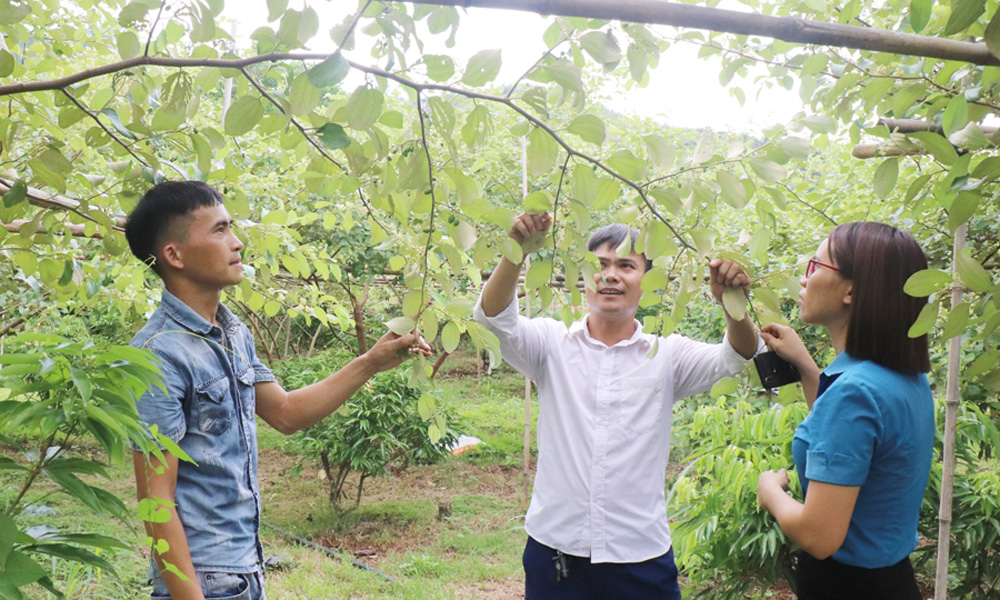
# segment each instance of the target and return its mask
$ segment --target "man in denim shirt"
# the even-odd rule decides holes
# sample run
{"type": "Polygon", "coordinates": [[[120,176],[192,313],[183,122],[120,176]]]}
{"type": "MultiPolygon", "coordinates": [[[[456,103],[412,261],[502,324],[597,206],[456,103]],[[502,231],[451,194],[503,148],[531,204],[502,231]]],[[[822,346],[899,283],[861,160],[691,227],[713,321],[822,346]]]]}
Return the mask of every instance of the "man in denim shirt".
{"type": "Polygon", "coordinates": [[[181,599],[226,598],[257,600],[265,598],[261,574],[262,550],[258,535],[262,502],[257,481],[256,415],[285,435],[312,425],[337,409],[375,373],[399,366],[406,349],[429,354],[430,349],[415,332],[402,337],[388,332],[366,353],[324,380],[287,393],[258,359],[249,330],[220,300],[222,290],[243,280],[242,242],[231,232],[232,221],[217,190],[201,182],[163,182],[147,192],[129,217],[125,232],[133,253],[162,277],[165,287],[161,304],[131,344],[152,350],[161,359],[166,391],[151,388],[137,403],[142,420],[176,443],[194,462],[189,464],[166,452],[164,463],[135,451],[134,458],[139,498],[163,499],[171,518],[165,523],[146,523],[149,535],[170,545],[164,553],[155,552],[149,573],[153,581],[152,597],[181,599]]]}

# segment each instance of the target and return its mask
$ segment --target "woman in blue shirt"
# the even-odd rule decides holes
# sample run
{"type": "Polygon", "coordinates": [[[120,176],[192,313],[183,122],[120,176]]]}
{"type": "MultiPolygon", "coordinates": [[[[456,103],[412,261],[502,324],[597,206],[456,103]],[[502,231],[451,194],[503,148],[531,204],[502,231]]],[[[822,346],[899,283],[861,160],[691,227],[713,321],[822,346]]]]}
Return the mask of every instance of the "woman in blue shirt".
{"type": "Polygon", "coordinates": [[[930,369],[927,337],[909,338],[908,331],[927,300],[906,295],[902,286],[913,273],[927,268],[926,258],[916,241],[904,231],[879,223],[859,222],[837,226],[820,246],[801,281],[800,318],[807,323],[825,326],[838,356],[822,373],[793,329],[775,324],[763,328],[762,335],[769,346],[799,369],[810,412],[793,437],[792,451],[805,497],[801,503],[787,494],[788,478],[785,470],[761,473],[757,487],[761,506],[771,512],[786,535],[802,549],[795,570],[795,589],[799,599],[921,599],[908,556],[916,546],[919,509],[929,475],[934,435],[933,400],[925,373],[930,369]]]}

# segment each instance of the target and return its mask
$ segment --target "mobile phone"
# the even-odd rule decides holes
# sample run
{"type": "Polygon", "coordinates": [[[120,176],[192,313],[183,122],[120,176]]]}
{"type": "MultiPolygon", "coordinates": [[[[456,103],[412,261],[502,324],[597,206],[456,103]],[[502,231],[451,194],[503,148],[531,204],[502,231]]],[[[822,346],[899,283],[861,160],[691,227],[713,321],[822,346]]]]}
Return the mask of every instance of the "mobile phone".
{"type": "Polygon", "coordinates": [[[801,375],[794,365],[781,357],[774,350],[754,355],[753,360],[759,377],[764,388],[769,389],[774,389],[789,384],[801,381],[801,375]]]}

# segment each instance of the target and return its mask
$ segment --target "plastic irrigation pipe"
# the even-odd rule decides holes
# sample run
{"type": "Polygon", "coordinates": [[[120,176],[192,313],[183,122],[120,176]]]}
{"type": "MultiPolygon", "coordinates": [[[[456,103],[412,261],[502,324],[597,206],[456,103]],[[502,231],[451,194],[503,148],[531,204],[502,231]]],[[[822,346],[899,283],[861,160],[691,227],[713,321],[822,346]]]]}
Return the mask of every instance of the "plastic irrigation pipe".
{"type": "Polygon", "coordinates": [[[354,566],[360,569],[368,571],[381,577],[391,583],[397,583],[394,579],[375,569],[366,564],[355,559],[343,553],[310,541],[300,537],[290,532],[268,523],[262,521],[262,525],[272,529],[284,536],[291,539],[300,544],[323,552],[333,557],[343,560],[347,560],[354,566]]]}

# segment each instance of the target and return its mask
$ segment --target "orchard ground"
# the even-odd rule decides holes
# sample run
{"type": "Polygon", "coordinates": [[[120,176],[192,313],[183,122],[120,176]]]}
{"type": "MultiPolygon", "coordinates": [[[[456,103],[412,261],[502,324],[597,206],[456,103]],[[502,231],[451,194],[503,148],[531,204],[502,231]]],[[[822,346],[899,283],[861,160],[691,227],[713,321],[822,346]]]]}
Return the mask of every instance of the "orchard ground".
{"type": "MultiPolygon", "coordinates": [[[[262,538],[266,555],[277,563],[266,573],[269,599],[281,600],[334,598],[459,600],[464,599],[503,600],[523,598],[523,574],[520,561],[525,539],[523,516],[526,505],[521,459],[523,451],[524,379],[503,365],[487,375],[472,352],[461,347],[458,354],[449,357],[435,380],[441,402],[452,405],[468,433],[486,442],[475,450],[432,465],[412,465],[406,470],[367,480],[360,507],[338,517],[330,506],[321,466],[290,451],[285,437],[260,424],[260,487],[264,505],[262,538]],[[297,543],[278,529],[336,551],[341,559],[297,543]],[[350,565],[349,558],[369,566],[370,571],[350,565]]],[[[116,567],[117,577],[98,570],[73,568],[53,558],[58,585],[71,598],[131,599],[145,597],[145,560],[140,522],[122,523],[98,519],[61,495],[53,494],[34,504],[25,519],[27,525],[53,527],[64,530],[96,531],[134,542],[134,550],[105,557],[116,567]]],[[[135,498],[130,465],[115,467],[106,488],[122,499],[135,498]]],[[[756,590],[750,598],[794,599],[786,585],[756,590]]],[[[671,462],[667,478],[669,486],[684,464],[671,462]]],[[[49,593],[35,587],[33,597],[43,598],[49,593]]],[[[12,486],[4,486],[3,497],[12,493],[12,486]]],[[[537,404],[533,403],[532,420],[537,416],[537,404]]],[[[102,460],[96,449],[90,458],[102,460]]],[[[674,427],[685,427],[682,417],[674,427]]],[[[686,598],[697,590],[686,589],[686,598]]]]}

